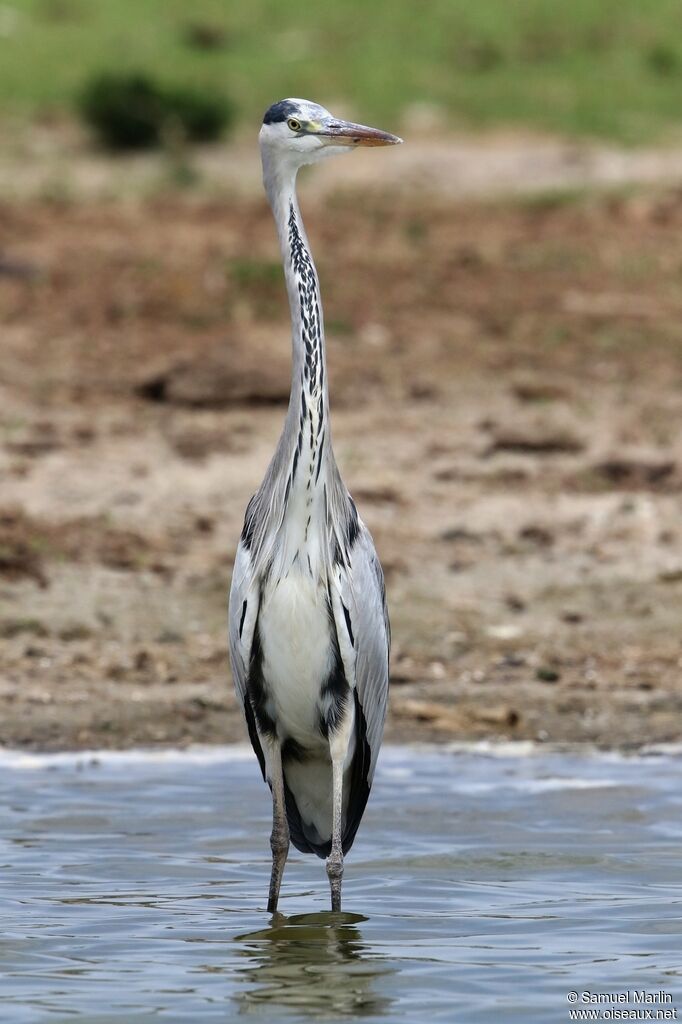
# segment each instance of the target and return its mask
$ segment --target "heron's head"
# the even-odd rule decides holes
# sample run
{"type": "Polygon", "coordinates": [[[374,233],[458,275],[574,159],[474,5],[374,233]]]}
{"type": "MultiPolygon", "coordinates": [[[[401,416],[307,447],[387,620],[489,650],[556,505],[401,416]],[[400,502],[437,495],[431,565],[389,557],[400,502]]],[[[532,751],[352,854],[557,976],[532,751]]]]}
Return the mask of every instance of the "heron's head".
{"type": "Polygon", "coordinates": [[[384,146],[403,142],[399,137],[377,129],[336,118],[324,107],[307,100],[289,98],[275,103],[266,111],[259,137],[262,149],[295,166],[317,162],[321,159],[363,146],[384,146]]]}

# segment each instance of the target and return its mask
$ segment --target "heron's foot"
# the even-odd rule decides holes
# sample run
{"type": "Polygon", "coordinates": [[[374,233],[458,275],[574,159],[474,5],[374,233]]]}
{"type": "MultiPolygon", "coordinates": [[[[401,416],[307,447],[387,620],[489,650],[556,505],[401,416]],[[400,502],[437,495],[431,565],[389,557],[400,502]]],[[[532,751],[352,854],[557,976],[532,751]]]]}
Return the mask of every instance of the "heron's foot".
{"type": "Polygon", "coordinates": [[[287,826],[274,827],[271,835],[272,865],[268,903],[268,913],[276,913],[283,874],[289,850],[289,836],[287,826]]]}
{"type": "Polygon", "coordinates": [[[342,853],[333,850],[326,862],[326,869],[330,884],[331,896],[331,910],[338,913],[341,909],[341,892],[344,866],[342,853]]]}

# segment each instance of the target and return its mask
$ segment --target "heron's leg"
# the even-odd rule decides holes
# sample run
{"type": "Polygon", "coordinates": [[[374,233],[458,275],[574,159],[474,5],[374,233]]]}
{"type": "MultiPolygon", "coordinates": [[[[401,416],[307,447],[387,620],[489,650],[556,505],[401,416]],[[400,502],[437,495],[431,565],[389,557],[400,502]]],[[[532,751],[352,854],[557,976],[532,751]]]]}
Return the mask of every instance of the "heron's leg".
{"type": "Polygon", "coordinates": [[[332,756],[332,770],[333,804],[331,850],[326,863],[327,872],[330,884],[331,896],[331,911],[341,911],[341,893],[343,873],[342,824],[343,776],[344,759],[332,756]]]}
{"type": "Polygon", "coordinates": [[[273,802],[273,824],[271,836],[272,864],[268,904],[268,913],[276,913],[282,879],[289,848],[289,830],[285,807],[284,784],[280,744],[275,738],[269,745],[269,758],[270,778],[273,802]]]}

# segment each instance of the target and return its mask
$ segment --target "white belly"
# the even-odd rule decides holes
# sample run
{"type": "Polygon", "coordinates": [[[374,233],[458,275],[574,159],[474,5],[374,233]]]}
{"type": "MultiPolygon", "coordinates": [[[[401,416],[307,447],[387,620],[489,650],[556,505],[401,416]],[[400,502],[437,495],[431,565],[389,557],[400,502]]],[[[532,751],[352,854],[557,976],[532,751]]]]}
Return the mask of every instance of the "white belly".
{"type": "Polygon", "coordinates": [[[333,652],[326,592],[323,586],[307,575],[291,570],[289,575],[266,587],[259,615],[259,630],[263,655],[262,670],[267,696],[266,711],[275,722],[280,740],[291,737],[309,750],[315,749],[328,750],[328,745],[319,728],[321,688],[328,678],[333,664],[333,652]]]}

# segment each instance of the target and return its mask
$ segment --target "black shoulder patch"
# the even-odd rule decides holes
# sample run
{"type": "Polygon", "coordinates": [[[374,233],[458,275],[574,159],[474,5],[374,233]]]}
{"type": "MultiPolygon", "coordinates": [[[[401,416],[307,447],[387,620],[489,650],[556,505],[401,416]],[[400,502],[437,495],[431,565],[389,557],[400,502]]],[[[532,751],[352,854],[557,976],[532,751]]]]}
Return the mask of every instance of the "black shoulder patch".
{"type": "Polygon", "coordinates": [[[350,551],[354,545],[359,534],[359,525],[357,509],[354,501],[350,495],[348,497],[349,506],[348,504],[347,539],[348,550],[350,551]]]}
{"type": "Polygon", "coordinates": [[[246,509],[244,522],[241,536],[241,540],[247,550],[250,550],[252,544],[255,527],[255,509],[257,496],[255,493],[249,501],[246,509]]]}
{"type": "Polygon", "coordinates": [[[289,100],[285,99],[277,102],[270,106],[265,113],[263,120],[263,124],[270,124],[283,122],[289,117],[296,113],[296,105],[289,100]]]}
{"type": "MultiPolygon", "coordinates": [[[[349,610],[343,602],[341,602],[347,629],[350,641],[352,646],[355,647],[354,636],[351,623],[350,614],[349,610]]],[[[245,607],[247,602],[244,602],[245,607]]],[[[241,637],[241,630],[240,635],[241,637]]]]}
{"type": "Polygon", "coordinates": [[[256,620],[252,644],[247,678],[245,706],[249,703],[255,717],[259,732],[266,735],[276,735],[276,724],[266,709],[267,696],[262,667],[263,655],[260,634],[259,621],[256,620]]]}

